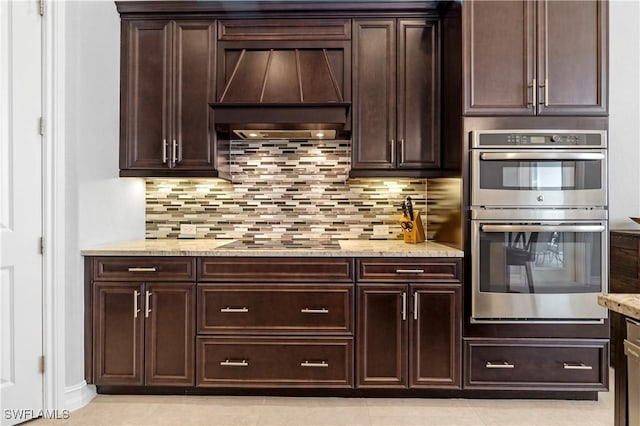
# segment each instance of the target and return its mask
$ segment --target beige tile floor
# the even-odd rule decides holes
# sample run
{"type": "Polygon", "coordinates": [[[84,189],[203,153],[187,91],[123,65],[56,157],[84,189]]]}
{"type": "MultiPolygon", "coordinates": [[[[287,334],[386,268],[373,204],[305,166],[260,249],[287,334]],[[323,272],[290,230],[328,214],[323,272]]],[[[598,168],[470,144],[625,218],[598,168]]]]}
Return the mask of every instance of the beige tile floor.
{"type": "Polygon", "coordinates": [[[231,425],[235,426],[254,425],[399,425],[506,426],[550,426],[554,425],[587,426],[613,426],[613,392],[599,393],[599,401],[525,400],[416,399],[364,398],[317,398],[202,396],[143,396],[99,395],[88,405],[71,413],[68,420],[38,420],[28,425],[110,425],[231,425]]]}

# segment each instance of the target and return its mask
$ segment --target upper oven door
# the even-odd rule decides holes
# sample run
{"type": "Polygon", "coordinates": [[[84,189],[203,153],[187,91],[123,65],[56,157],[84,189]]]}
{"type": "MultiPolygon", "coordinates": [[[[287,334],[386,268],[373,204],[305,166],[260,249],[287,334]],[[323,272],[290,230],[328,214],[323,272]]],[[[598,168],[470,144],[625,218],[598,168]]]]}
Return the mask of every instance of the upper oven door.
{"type": "Polygon", "coordinates": [[[584,150],[538,149],[534,150],[474,149],[471,153],[472,182],[471,199],[472,206],[497,208],[506,207],[603,207],[607,205],[607,171],[606,150],[584,150]]]}

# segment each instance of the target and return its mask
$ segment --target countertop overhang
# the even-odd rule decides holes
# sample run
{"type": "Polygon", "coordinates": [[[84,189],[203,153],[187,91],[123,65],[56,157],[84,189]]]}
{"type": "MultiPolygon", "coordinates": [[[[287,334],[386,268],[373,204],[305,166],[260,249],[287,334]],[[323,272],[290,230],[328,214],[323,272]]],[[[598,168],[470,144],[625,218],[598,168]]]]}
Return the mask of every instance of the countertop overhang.
{"type": "Polygon", "coordinates": [[[310,248],[296,248],[276,249],[256,247],[250,247],[246,249],[232,249],[224,247],[239,240],[227,239],[159,239],[157,240],[139,240],[86,249],[81,251],[82,256],[242,256],[271,257],[464,257],[464,252],[446,245],[430,241],[415,244],[405,243],[401,240],[338,240],[339,247],[318,249],[310,248]]]}
{"type": "Polygon", "coordinates": [[[612,311],[619,313],[631,318],[640,319],[640,294],[615,293],[613,294],[598,294],[598,304],[607,308],[612,311]]]}

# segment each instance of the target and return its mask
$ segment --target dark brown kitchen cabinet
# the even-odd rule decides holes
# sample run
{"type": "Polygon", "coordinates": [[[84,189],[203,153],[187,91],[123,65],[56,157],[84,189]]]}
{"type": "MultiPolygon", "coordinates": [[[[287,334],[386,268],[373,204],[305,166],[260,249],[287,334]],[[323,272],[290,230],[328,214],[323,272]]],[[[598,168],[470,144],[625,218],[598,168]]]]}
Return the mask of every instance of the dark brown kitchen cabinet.
{"type": "Polygon", "coordinates": [[[608,107],[607,92],[608,34],[608,6],[605,0],[571,1],[541,0],[500,1],[471,0],[463,2],[464,115],[606,115],[608,107]]]}
{"type": "Polygon", "coordinates": [[[100,282],[94,286],[94,360],[95,376],[94,383],[98,385],[171,385],[188,386],[194,384],[194,366],[193,341],[195,321],[194,283],[149,283],[100,282]]]}
{"type": "Polygon", "coordinates": [[[215,21],[134,20],[123,21],[122,30],[120,172],[121,176],[219,176],[216,167],[215,136],[212,126],[210,102],[215,100],[215,21]]]}
{"type": "Polygon", "coordinates": [[[515,390],[519,389],[560,390],[568,391],[577,389],[597,391],[606,391],[608,383],[608,361],[609,347],[607,339],[465,339],[465,388],[472,389],[515,390]]]}
{"type": "Polygon", "coordinates": [[[97,385],[141,385],[190,386],[194,384],[195,289],[195,282],[181,282],[175,279],[182,275],[179,271],[181,263],[195,265],[195,258],[180,258],[172,262],[170,258],[159,258],[155,262],[149,258],[131,259],[128,274],[117,281],[109,281],[109,275],[123,275],[118,271],[128,258],[95,258],[94,269],[108,278],[104,281],[99,280],[100,275],[95,274],[92,295],[93,304],[91,310],[93,383],[97,385]],[[153,282],[154,272],[160,278],[174,277],[174,282],[153,282]],[[142,281],[145,275],[149,281],[142,281]]]}
{"type": "Polygon", "coordinates": [[[194,367],[193,342],[195,319],[194,283],[144,283],[99,282],[94,286],[94,351],[95,385],[194,385],[193,372],[194,367]]]}
{"type": "Polygon", "coordinates": [[[385,387],[390,388],[460,388],[461,330],[461,259],[359,259],[357,289],[358,300],[357,337],[357,386],[363,388],[385,387]]]}
{"type": "Polygon", "coordinates": [[[438,20],[426,19],[374,19],[370,20],[353,20],[353,103],[352,176],[397,175],[416,175],[408,172],[429,169],[437,169],[440,165],[440,47],[440,29],[438,20]]]}

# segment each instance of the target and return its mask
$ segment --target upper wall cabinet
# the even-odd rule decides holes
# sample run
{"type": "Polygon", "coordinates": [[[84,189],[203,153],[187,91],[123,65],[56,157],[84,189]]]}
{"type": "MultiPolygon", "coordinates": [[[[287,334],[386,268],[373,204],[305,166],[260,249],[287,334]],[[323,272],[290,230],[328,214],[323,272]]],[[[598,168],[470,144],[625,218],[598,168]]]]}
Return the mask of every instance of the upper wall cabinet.
{"type": "Polygon", "coordinates": [[[215,94],[214,66],[215,62],[215,21],[132,20],[122,22],[120,170],[120,176],[219,176],[215,166],[216,155],[209,102],[213,102],[215,94]]]}
{"type": "Polygon", "coordinates": [[[353,105],[352,176],[417,176],[429,169],[437,169],[440,164],[440,27],[437,19],[377,19],[373,20],[353,20],[353,105]]]}
{"type": "Polygon", "coordinates": [[[607,85],[608,7],[606,1],[597,0],[581,1],[542,0],[536,1],[488,1],[470,0],[463,3],[464,115],[608,115],[607,85]]]}

